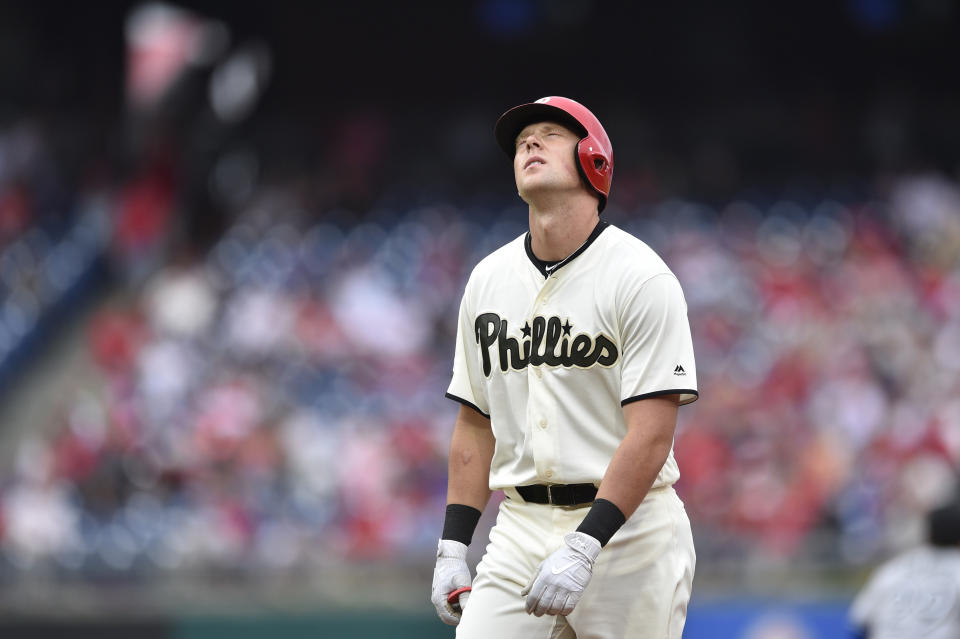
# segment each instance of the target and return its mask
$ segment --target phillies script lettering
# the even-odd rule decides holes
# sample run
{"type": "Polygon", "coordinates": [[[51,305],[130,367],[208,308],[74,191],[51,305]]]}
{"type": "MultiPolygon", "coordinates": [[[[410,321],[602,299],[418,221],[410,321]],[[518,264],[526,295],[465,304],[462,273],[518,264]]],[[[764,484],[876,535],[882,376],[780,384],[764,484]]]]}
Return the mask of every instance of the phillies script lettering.
{"type": "Polygon", "coordinates": [[[491,350],[496,345],[500,371],[505,372],[511,369],[521,370],[528,366],[574,367],[587,368],[595,365],[610,366],[618,360],[619,353],[615,343],[603,334],[593,336],[583,333],[572,336],[569,320],[562,324],[560,318],[555,316],[548,319],[538,316],[530,322],[525,323],[521,330],[523,337],[519,339],[510,336],[508,322],[495,313],[483,313],[475,320],[475,336],[481,351],[483,374],[489,376],[493,367],[491,350]]]}

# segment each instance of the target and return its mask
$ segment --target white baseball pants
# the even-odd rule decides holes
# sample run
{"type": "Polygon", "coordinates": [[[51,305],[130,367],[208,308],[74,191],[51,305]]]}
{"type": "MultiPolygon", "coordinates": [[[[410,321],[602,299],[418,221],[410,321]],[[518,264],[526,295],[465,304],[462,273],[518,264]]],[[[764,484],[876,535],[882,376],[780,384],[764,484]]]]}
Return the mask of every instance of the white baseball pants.
{"type": "Polygon", "coordinates": [[[672,487],[651,490],[637,510],[601,552],[595,565],[592,578],[575,610],[567,617],[545,615],[539,618],[526,613],[520,592],[531,578],[540,562],[561,545],[563,535],[576,529],[588,511],[588,507],[564,507],[527,503],[512,489],[505,490],[508,498],[503,500],[484,555],[478,566],[472,592],[456,633],[458,639],[680,639],[684,627],[695,567],[695,553],[689,520],[681,501],[672,487]]]}

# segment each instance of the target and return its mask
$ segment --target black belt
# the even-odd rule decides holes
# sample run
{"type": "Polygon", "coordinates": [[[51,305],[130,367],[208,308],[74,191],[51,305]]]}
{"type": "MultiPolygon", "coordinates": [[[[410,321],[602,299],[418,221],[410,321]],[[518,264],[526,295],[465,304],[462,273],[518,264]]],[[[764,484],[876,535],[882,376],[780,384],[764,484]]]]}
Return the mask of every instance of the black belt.
{"type": "Polygon", "coordinates": [[[526,502],[567,506],[579,505],[594,502],[598,489],[592,484],[584,483],[582,484],[547,485],[538,485],[518,486],[514,488],[526,502]]]}

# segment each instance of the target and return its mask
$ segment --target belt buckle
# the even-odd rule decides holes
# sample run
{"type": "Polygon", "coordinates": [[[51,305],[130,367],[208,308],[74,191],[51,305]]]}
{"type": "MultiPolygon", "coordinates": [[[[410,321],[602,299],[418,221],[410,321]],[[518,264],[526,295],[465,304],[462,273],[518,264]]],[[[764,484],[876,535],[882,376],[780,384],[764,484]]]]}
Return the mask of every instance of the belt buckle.
{"type": "Polygon", "coordinates": [[[548,504],[550,505],[554,505],[553,497],[552,495],[552,491],[553,485],[547,485],[547,490],[548,504]]]}

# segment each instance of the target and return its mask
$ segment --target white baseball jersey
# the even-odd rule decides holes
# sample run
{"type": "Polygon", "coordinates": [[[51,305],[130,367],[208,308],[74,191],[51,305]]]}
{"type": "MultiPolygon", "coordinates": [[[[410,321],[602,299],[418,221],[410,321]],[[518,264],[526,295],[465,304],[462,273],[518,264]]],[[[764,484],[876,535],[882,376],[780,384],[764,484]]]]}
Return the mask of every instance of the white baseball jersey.
{"type": "Polygon", "coordinates": [[[869,639],[955,639],[960,637],[960,549],[920,547],[893,559],[879,568],[853,602],[850,613],[851,620],[860,628],[869,628],[869,639]]]}
{"type": "MultiPolygon", "coordinates": [[[[489,416],[496,441],[490,475],[490,489],[545,483],[600,483],[612,457],[627,431],[621,405],[646,398],[678,393],[682,405],[697,399],[696,369],[685,300],[678,280],[659,256],[644,242],[602,220],[582,247],[552,268],[535,259],[527,233],[487,256],[472,271],[461,302],[453,375],[446,395],[489,416]]],[[[672,485],[680,475],[672,451],[652,487],[672,485]]]]}

